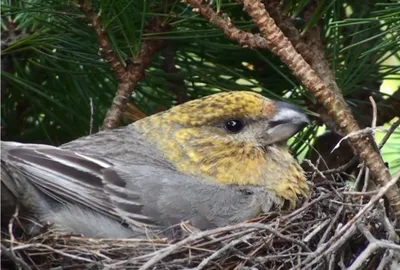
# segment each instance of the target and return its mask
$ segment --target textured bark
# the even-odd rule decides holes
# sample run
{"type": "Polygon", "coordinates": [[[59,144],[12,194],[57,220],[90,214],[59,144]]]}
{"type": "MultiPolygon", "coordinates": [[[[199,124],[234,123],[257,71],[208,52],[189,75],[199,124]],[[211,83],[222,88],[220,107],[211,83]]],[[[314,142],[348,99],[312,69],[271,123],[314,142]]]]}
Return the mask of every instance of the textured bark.
{"type": "Polygon", "coordinates": [[[219,28],[232,40],[238,42],[241,46],[245,47],[254,48],[259,48],[268,49],[268,41],[263,37],[257,34],[254,34],[238,29],[230,19],[230,18],[226,16],[222,16],[215,12],[210,5],[203,4],[203,0],[187,0],[185,1],[194,8],[202,15],[211,23],[215,25],[219,28]]]}
{"type": "MultiPolygon", "coordinates": [[[[117,73],[117,77],[119,81],[119,85],[111,107],[108,111],[103,123],[103,129],[112,129],[117,127],[129,97],[135,88],[137,84],[145,75],[145,70],[150,64],[153,57],[161,48],[164,40],[146,40],[142,42],[138,55],[135,57],[133,65],[128,65],[125,73],[121,75],[117,73]]],[[[161,24],[163,20],[156,18],[150,22],[150,32],[160,32],[164,30],[161,24]]]]}
{"type": "MultiPolygon", "coordinates": [[[[325,56],[325,53],[321,37],[321,29],[318,25],[314,25],[310,30],[302,35],[295,26],[294,21],[291,17],[284,15],[282,8],[281,1],[277,0],[264,0],[265,7],[267,11],[274,20],[276,24],[290,41],[296,50],[312,68],[330,89],[337,94],[341,93],[336,81],[335,75],[331,68],[329,63],[325,56]]],[[[323,122],[327,125],[328,129],[333,130],[340,133],[341,131],[337,124],[332,119],[327,112],[325,107],[320,104],[315,104],[309,103],[308,106],[311,110],[318,112],[323,122]]],[[[308,8],[305,12],[304,18],[307,22],[309,20],[315,8],[315,4],[310,4],[308,8]]]]}

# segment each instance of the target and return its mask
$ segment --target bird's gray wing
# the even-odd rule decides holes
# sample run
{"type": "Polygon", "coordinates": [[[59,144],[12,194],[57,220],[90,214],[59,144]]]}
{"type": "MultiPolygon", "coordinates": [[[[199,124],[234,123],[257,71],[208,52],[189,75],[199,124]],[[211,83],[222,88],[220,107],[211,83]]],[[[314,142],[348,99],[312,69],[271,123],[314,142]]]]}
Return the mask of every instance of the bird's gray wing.
{"type": "MultiPolygon", "coordinates": [[[[11,142],[2,142],[2,173],[2,183],[6,185],[17,198],[22,194],[27,186],[26,180],[49,198],[62,204],[81,205],[101,214],[108,216],[117,220],[123,220],[113,203],[115,199],[111,199],[105,188],[104,175],[104,170],[111,171],[116,170],[115,164],[102,158],[89,156],[76,152],[45,145],[31,144],[22,144],[11,142]]],[[[135,223],[138,225],[153,225],[154,221],[138,213],[135,223]]],[[[135,198],[133,194],[129,193],[131,199],[135,198]]]]}
{"type": "Polygon", "coordinates": [[[32,184],[46,195],[59,202],[79,203],[86,206],[111,215],[116,214],[112,207],[107,201],[107,197],[103,190],[101,170],[113,166],[113,164],[100,158],[94,158],[85,156],[75,152],[60,149],[52,146],[33,144],[22,144],[11,142],[2,142],[2,163],[3,167],[12,177],[16,179],[11,190],[17,189],[16,193],[21,193],[24,183],[20,179],[26,179],[32,184]]]}

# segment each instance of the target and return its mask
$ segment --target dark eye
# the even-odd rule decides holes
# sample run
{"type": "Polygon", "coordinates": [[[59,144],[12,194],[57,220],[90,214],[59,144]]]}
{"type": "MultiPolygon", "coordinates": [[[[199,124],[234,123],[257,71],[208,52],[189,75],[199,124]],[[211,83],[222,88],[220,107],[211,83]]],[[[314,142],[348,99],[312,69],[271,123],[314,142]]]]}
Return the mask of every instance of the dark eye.
{"type": "Polygon", "coordinates": [[[228,120],[225,124],[225,129],[232,133],[237,133],[241,131],[243,129],[244,125],[242,121],[237,119],[231,119],[233,120],[228,120]]]}

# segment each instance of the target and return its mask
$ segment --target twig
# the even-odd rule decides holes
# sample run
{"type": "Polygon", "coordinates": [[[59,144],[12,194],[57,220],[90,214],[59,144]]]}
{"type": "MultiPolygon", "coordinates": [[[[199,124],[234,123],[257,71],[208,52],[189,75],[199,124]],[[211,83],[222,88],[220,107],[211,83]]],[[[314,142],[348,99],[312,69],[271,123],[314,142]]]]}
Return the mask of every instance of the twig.
{"type": "Polygon", "coordinates": [[[295,269],[300,269],[300,267],[303,266],[301,269],[305,270],[312,269],[313,269],[312,266],[323,258],[325,254],[328,254],[333,252],[340,248],[343,244],[347,242],[350,237],[356,232],[356,228],[355,224],[352,224],[345,232],[341,231],[342,227],[338,230],[336,234],[327,242],[324,244],[319,246],[316,251],[309,255],[303,262],[298,265],[295,269]],[[329,247],[331,248],[326,248],[329,247]]]}
{"type": "Polygon", "coordinates": [[[367,247],[357,258],[352,264],[351,266],[346,269],[348,270],[354,270],[361,269],[361,267],[369,257],[370,256],[379,248],[378,244],[374,242],[375,243],[370,243],[367,247]]]}
{"type": "MultiPolygon", "coordinates": [[[[324,174],[320,171],[319,171],[318,167],[318,163],[317,165],[312,164],[312,162],[308,159],[304,159],[304,163],[305,161],[313,170],[313,172],[315,172],[328,182],[330,186],[331,186],[331,185],[324,174]]],[[[340,198],[341,196],[337,191],[336,189],[332,188],[333,192],[335,192],[338,197],[340,198]]],[[[316,160],[319,162],[320,159],[316,160]]]]}
{"type": "Polygon", "coordinates": [[[386,265],[390,262],[392,261],[393,255],[393,251],[391,250],[386,250],[386,251],[383,256],[383,257],[376,270],[384,270],[386,265]]]}
{"type": "Polygon", "coordinates": [[[391,249],[396,251],[400,251],[400,245],[397,245],[386,240],[377,240],[368,230],[364,224],[358,222],[357,227],[364,235],[370,243],[369,243],[367,247],[357,258],[347,270],[355,270],[360,269],[360,268],[367,260],[377,249],[384,248],[391,249]]]}
{"type": "Polygon", "coordinates": [[[91,135],[93,132],[93,127],[94,115],[94,111],[93,100],[90,96],[89,101],[90,99],[90,127],[89,134],[91,135]]]}
{"type": "Polygon", "coordinates": [[[328,225],[331,221],[330,219],[327,219],[321,223],[317,226],[316,227],[313,231],[306,236],[303,241],[305,242],[309,242],[313,237],[328,225]]]}
{"type": "Polygon", "coordinates": [[[274,260],[278,258],[283,258],[292,257],[296,255],[305,256],[309,255],[309,253],[303,253],[299,252],[295,254],[292,253],[288,254],[271,255],[269,256],[264,256],[255,258],[255,261],[262,263],[264,263],[268,261],[274,260]]]}
{"type": "Polygon", "coordinates": [[[82,261],[99,265],[100,263],[93,260],[92,260],[82,257],[70,254],[57,249],[53,248],[48,245],[43,244],[39,243],[31,243],[33,244],[28,244],[20,245],[17,247],[15,247],[15,250],[21,250],[31,248],[43,248],[50,251],[58,254],[75,260],[82,261]]]}
{"type": "Polygon", "coordinates": [[[24,261],[15,255],[15,254],[12,250],[12,248],[8,249],[2,244],[1,245],[1,253],[5,255],[11,259],[15,264],[18,267],[20,267],[26,270],[31,270],[31,267],[24,261]]]}
{"type": "Polygon", "coordinates": [[[399,235],[397,234],[393,225],[390,221],[388,217],[387,218],[386,210],[383,199],[380,199],[378,203],[377,208],[379,211],[380,217],[381,223],[382,221],[383,226],[387,232],[389,236],[388,239],[392,241],[398,242],[400,239],[399,235]]]}
{"type": "Polygon", "coordinates": [[[360,156],[356,155],[350,161],[343,165],[336,168],[322,171],[320,171],[323,175],[327,175],[331,174],[340,173],[345,171],[352,166],[358,161],[359,157],[360,156]]]}
{"type": "Polygon", "coordinates": [[[355,190],[359,190],[360,184],[362,177],[363,174],[365,169],[364,163],[361,163],[360,165],[361,167],[359,171],[355,182],[353,188],[355,190]]]}
{"type": "MultiPolygon", "coordinates": [[[[371,103],[373,109],[372,111],[373,113],[371,125],[371,128],[374,129],[376,128],[377,118],[377,108],[376,103],[372,96],[370,96],[369,99],[371,103]]],[[[364,181],[363,185],[362,192],[366,192],[368,188],[370,175],[370,172],[369,168],[366,168],[365,170],[364,181]]],[[[373,132],[372,134],[374,134],[373,132]]]]}
{"type": "Polygon", "coordinates": [[[15,221],[18,217],[19,213],[19,207],[20,206],[16,205],[14,214],[12,216],[9,221],[8,226],[8,231],[10,240],[9,241],[9,249],[6,248],[2,245],[1,244],[2,250],[3,253],[3,247],[5,248],[4,252],[5,250],[6,255],[12,259],[17,266],[22,265],[20,266],[26,269],[28,269],[24,267],[26,266],[30,267],[24,262],[25,263],[21,263],[22,260],[15,254],[14,249],[14,243],[15,241],[13,229],[14,225],[14,219],[15,221]]]}
{"type": "Polygon", "coordinates": [[[371,196],[377,194],[378,191],[374,190],[372,191],[359,192],[357,191],[343,191],[342,193],[343,195],[356,196],[371,196]]]}
{"type": "Polygon", "coordinates": [[[366,168],[365,171],[364,180],[364,184],[362,190],[362,192],[366,192],[368,188],[370,173],[370,172],[369,168],[366,168]]]}
{"type": "Polygon", "coordinates": [[[336,252],[332,252],[334,253],[330,254],[329,262],[328,266],[328,270],[334,270],[335,268],[336,252]]]}
{"type": "Polygon", "coordinates": [[[366,127],[366,128],[350,133],[339,140],[339,141],[332,150],[331,153],[332,153],[340,146],[341,142],[347,139],[351,139],[350,138],[359,136],[365,134],[372,134],[376,132],[374,131],[380,130],[384,130],[384,128],[382,127],[377,127],[373,128],[369,127],[366,127]]]}
{"type": "Polygon", "coordinates": [[[331,193],[327,194],[322,194],[317,198],[312,201],[305,204],[300,208],[281,218],[282,221],[291,220],[295,218],[295,217],[303,212],[308,208],[325,199],[330,197],[334,193],[331,193]]]}
{"type": "MultiPolygon", "coordinates": [[[[144,270],[148,269],[163,259],[187,244],[199,239],[210,236],[215,234],[233,231],[239,229],[244,229],[253,228],[258,229],[265,230],[269,232],[282,239],[295,244],[299,246],[306,251],[311,252],[311,249],[302,242],[296,239],[286,236],[274,229],[268,225],[259,223],[240,223],[240,224],[222,227],[211,230],[201,232],[191,235],[184,239],[178,242],[167,247],[152,253],[146,255],[146,258],[152,258],[145,263],[145,264],[141,266],[140,270],[144,270]]],[[[137,257],[106,266],[105,269],[113,269],[117,266],[122,265],[128,263],[132,260],[135,261],[139,259],[137,257]]]]}
{"type": "Polygon", "coordinates": [[[238,29],[226,14],[222,14],[220,15],[215,12],[210,5],[203,4],[203,0],[186,0],[186,2],[207,19],[211,23],[215,25],[223,31],[227,37],[234,41],[238,42],[241,46],[245,47],[254,48],[260,48],[267,49],[268,47],[266,39],[259,35],[255,35],[250,32],[248,32],[238,29]]]}
{"type": "MultiPolygon", "coordinates": [[[[160,39],[158,40],[155,39],[143,41],[137,55],[133,60],[133,64],[125,66],[125,63],[121,62],[113,51],[111,43],[109,40],[107,31],[104,29],[100,19],[100,15],[95,13],[92,9],[84,5],[78,5],[78,6],[86,16],[91,23],[92,28],[95,30],[98,38],[99,50],[100,54],[110,65],[118,81],[118,85],[116,93],[111,106],[103,122],[102,129],[112,129],[117,127],[125,109],[125,107],[130,96],[139,81],[144,77],[146,67],[150,64],[155,53],[159,51],[164,41],[160,39]]],[[[167,27],[163,26],[161,18],[154,18],[150,23],[150,31],[154,33],[164,31],[167,27]]]]}
{"type": "Polygon", "coordinates": [[[323,253],[327,254],[334,251],[337,247],[342,245],[347,238],[352,234],[355,229],[355,223],[386,193],[388,189],[389,189],[396,184],[400,177],[400,174],[399,174],[391,179],[386,185],[381,188],[377,194],[373,197],[371,199],[354,217],[354,218],[341,228],[336,235],[329,240],[326,244],[321,246],[311,255],[303,261],[301,265],[305,265],[303,269],[307,269],[313,265],[313,264],[321,259],[323,253]]]}
{"type": "Polygon", "coordinates": [[[377,106],[375,101],[373,97],[371,96],[370,95],[369,99],[373,108],[373,114],[371,126],[372,128],[376,128],[377,120],[377,106]]]}
{"type": "Polygon", "coordinates": [[[327,179],[325,175],[317,168],[318,167],[314,165],[311,161],[312,160],[306,159],[304,159],[304,163],[305,162],[312,168],[313,172],[315,172],[319,175],[324,179],[326,180],[327,179]]]}
{"type": "Polygon", "coordinates": [[[383,149],[382,148],[388,140],[390,137],[399,126],[400,124],[400,118],[394,123],[393,123],[387,132],[382,140],[379,144],[379,149],[383,149]]]}
{"type": "Polygon", "coordinates": [[[216,258],[220,256],[227,251],[237,245],[242,242],[244,242],[251,238],[254,235],[252,234],[248,234],[236,240],[232,241],[224,246],[220,249],[212,253],[212,255],[211,255],[202,261],[197,267],[191,269],[196,270],[200,270],[204,268],[209,262],[216,258]]]}
{"type": "Polygon", "coordinates": [[[19,207],[20,206],[16,205],[15,211],[11,218],[10,219],[8,225],[8,229],[10,240],[10,245],[11,249],[15,240],[13,232],[14,220],[17,219],[17,218],[19,214],[19,207]]]}
{"type": "Polygon", "coordinates": [[[344,206],[341,206],[331,221],[328,227],[319,241],[318,246],[324,243],[328,235],[331,231],[334,225],[339,218],[342,213],[344,206]]]}

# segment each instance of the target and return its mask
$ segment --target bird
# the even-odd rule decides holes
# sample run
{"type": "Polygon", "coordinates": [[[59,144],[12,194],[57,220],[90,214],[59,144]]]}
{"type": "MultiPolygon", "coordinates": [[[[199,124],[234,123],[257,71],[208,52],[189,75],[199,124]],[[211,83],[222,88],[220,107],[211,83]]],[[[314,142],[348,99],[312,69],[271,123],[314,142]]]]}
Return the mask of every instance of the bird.
{"type": "Polygon", "coordinates": [[[286,205],[293,209],[297,202],[308,196],[310,189],[302,169],[288,149],[287,140],[309,123],[306,113],[296,105],[267,98],[258,93],[247,91],[229,91],[216,93],[178,105],[120,128],[100,131],[59,146],[1,141],[1,155],[2,215],[18,210],[18,217],[25,233],[32,235],[38,234],[47,226],[56,231],[82,235],[86,237],[116,238],[172,236],[171,228],[176,228],[182,222],[187,222],[196,229],[204,230],[242,222],[286,205]]]}

